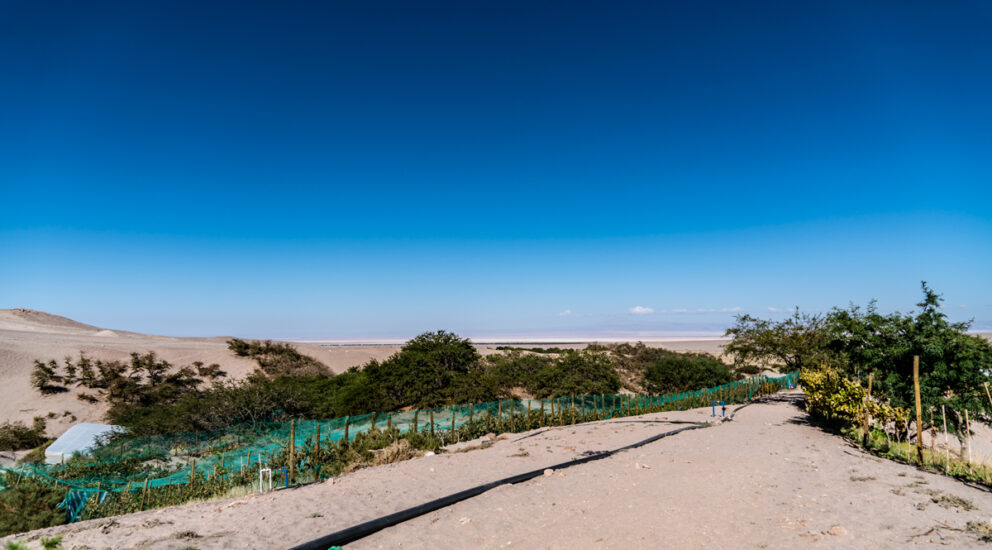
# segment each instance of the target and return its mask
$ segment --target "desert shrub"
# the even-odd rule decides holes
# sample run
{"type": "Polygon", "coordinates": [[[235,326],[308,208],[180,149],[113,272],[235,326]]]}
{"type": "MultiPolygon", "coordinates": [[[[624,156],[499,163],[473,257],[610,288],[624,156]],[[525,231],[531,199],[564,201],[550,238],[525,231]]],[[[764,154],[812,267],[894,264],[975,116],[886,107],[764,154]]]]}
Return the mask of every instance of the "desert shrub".
{"type": "Polygon", "coordinates": [[[620,379],[613,363],[606,354],[574,351],[569,350],[551,361],[535,373],[531,379],[525,381],[524,387],[536,397],[541,398],[567,395],[613,393],[620,389],[620,379]]]}
{"type": "Polygon", "coordinates": [[[35,417],[32,427],[28,427],[22,422],[5,422],[0,425],[0,450],[5,451],[9,451],[29,449],[42,445],[47,439],[45,434],[46,426],[45,418],[39,417],[35,417]]]}
{"type": "Polygon", "coordinates": [[[264,374],[256,373],[241,381],[214,382],[208,389],[184,394],[176,399],[154,403],[129,403],[113,407],[108,413],[108,418],[111,422],[126,427],[128,436],[181,432],[208,431],[240,424],[254,426],[262,422],[283,420],[298,416],[311,416],[314,411],[308,408],[306,399],[299,387],[289,384],[274,383],[266,378],[264,374]]]}
{"type": "Polygon", "coordinates": [[[65,385],[66,381],[64,377],[59,374],[59,365],[54,359],[46,363],[36,360],[31,376],[31,382],[33,387],[43,394],[47,394],[61,393],[69,391],[65,385]]]}
{"type": "Polygon", "coordinates": [[[676,393],[706,387],[717,386],[731,382],[734,378],[728,366],[711,357],[691,354],[673,354],[656,360],[648,365],[644,372],[643,379],[643,385],[648,392],[654,394],[676,393]]]}
{"type": "Polygon", "coordinates": [[[8,488],[0,493],[0,537],[21,532],[64,524],[66,520],[65,512],[56,508],[63,499],[66,491],[57,489],[29,477],[19,477],[15,474],[8,471],[5,475],[5,484],[8,488]]]}
{"type": "Polygon", "coordinates": [[[229,349],[238,356],[251,358],[256,361],[261,371],[270,377],[291,376],[311,377],[320,375],[327,376],[332,374],[331,370],[321,362],[310,356],[300,353],[295,347],[288,343],[265,341],[247,341],[235,338],[228,341],[229,349]]]}

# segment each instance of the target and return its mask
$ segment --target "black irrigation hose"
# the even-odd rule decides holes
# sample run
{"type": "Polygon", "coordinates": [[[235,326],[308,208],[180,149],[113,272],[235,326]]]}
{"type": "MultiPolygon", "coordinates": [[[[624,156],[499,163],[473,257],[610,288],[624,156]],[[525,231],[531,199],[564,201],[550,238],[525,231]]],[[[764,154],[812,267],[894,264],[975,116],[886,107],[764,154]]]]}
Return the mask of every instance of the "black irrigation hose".
{"type": "MultiPolygon", "coordinates": [[[[543,475],[546,469],[558,470],[602,459],[623,451],[633,449],[682,432],[710,427],[715,424],[697,424],[662,433],[623,447],[506,478],[481,485],[369,521],[336,532],[293,547],[289,550],[327,550],[334,546],[341,546],[361,539],[381,530],[415,518],[476,496],[499,486],[519,483],[543,475]]],[[[731,420],[738,411],[754,402],[752,401],[734,409],[729,416],[720,421],[731,420]]]]}

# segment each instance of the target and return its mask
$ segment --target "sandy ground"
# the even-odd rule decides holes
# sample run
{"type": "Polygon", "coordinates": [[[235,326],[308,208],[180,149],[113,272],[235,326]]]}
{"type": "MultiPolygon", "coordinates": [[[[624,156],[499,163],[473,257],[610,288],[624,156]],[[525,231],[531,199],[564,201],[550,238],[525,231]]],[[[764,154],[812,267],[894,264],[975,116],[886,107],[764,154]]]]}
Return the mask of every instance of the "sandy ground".
{"type": "MultiPolygon", "coordinates": [[[[705,429],[686,432],[626,452],[493,491],[380,532],[347,547],[352,548],[800,548],[893,548],[905,545],[962,548],[985,546],[975,536],[962,531],[969,520],[992,520],[992,494],[948,478],[868,455],[842,440],[808,424],[806,414],[795,404],[802,394],[790,393],[742,409],[734,420],[705,429]],[[968,510],[941,497],[964,498],[974,509],[968,510]]],[[[228,548],[265,549],[284,548],[482,483],[576,458],[582,451],[612,449],[682,425],[680,421],[711,421],[708,408],[508,435],[486,449],[429,456],[349,474],[328,483],[92,521],[30,533],[22,540],[62,533],[66,549],[139,548],[153,550],[190,546],[201,550],[228,548]]]]}
{"type": "MultiPolygon", "coordinates": [[[[72,388],[70,392],[47,396],[40,395],[30,384],[30,375],[35,360],[47,361],[54,359],[59,361],[68,356],[77,360],[81,351],[93,359],[110,360],[128,360],[131,352],[147,353],[151,351],[178,367],[197,361],[220,364],[231,379],[242,378],[256,368],[255,361],[234,356],[227,348],[228,337],[196,338],[181,338],[149,335],[92,326],[55,315],[26,309],[6,309],[0,311],[0,421],[22,421],[29,425],[34,417],[54,414],[55,418],[48,420],[48,435],[56,438],[77,422],[102,422],[106,406],[83,402],[76,397],[84,390],[72,388]]],[[[401,345],[321,345],[311,342],[294,342],[299,350],[320,360],[337,373],[350,367],[365,364],[371,359],[383,360],[400,350],[401,345]]],[[[704,351],[720,354],[723,342],[715,340],[656,342],[648,344],[678,350],[704,351]]],[[[481,344],[477,346],[481,354],[499,353],[496,344],[481,344]]],[[[586,344],[566,344],[558,347],[584,348],[586,344]]]]}

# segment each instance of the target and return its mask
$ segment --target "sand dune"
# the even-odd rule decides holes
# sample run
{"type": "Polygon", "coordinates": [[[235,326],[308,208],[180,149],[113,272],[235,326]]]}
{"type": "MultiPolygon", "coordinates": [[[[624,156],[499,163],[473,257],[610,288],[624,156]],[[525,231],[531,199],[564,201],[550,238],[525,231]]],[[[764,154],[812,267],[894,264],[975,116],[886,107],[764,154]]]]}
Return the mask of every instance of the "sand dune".
{"type": "MultiPolygon", "coordinates": [[[[974,548],[986,546],[964,530],[968,521],[988,521],[992,513],[992,494],[945,477],[867,455],[845,441],[810,425],[793,392],[741,410],[733,422],[683,433],[638,448],[521,483],[500,488],[380,532],[347,547],[352,548],[707,548],[894,548],[906,546],[974,548]]],[[[509,434],[488,448],[462,453],[447,453],[359,471],[325,483],[233,499],[204,502],[54,528],[21,535],[22,540],[63,533],[66,547],[171,549],[188,545],[203,550],[229,548],[256,549],[286,548],[359,523],[493,480],[563,462],[587,450],[613,449],[674,428],[676,421],[710,421],[708,408],[539,430],[531,434],[509,434]]]]}

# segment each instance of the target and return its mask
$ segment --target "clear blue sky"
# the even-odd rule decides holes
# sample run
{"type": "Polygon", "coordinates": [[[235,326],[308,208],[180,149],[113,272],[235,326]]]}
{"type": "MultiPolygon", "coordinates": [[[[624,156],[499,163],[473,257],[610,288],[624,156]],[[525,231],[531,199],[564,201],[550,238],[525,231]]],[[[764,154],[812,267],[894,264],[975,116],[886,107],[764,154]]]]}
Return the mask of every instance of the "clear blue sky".
{"type": "Polygon", "coordinates": [[[176,335],[232,334],[250,337],[389,338],[442,328],[468,335],[633,336],[720,332],[741,311],[768,317],[795,306],[812,311],[877,298],[883,311],[912,309],[923,278],[944,294],[950,317],[992,329],[992,5],[987,2],[515,2],[502,0],[463,2],[56,2],[6,1],[0,11],[0,306],[42,309],[102,326],[176,335]]]}

